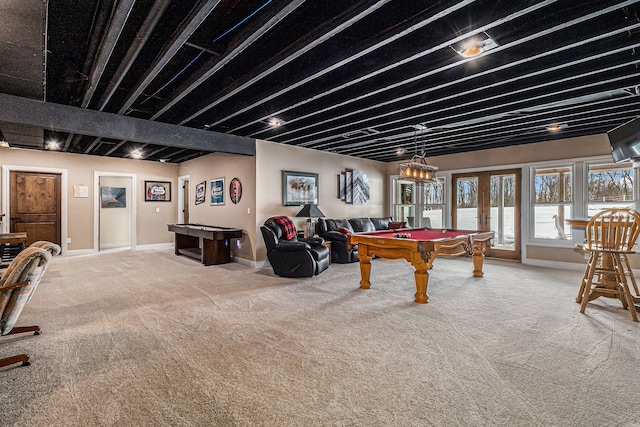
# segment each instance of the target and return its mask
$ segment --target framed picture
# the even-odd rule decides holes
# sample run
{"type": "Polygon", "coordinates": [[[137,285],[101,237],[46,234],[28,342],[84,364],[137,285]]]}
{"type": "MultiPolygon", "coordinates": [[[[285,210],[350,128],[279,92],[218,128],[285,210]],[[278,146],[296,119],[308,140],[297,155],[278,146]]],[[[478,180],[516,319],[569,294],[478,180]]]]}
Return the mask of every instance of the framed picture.
{"type": "Polygon", "coordinates": [[[219,178],[210,180],[210,205],[224,205],[225,201],[224,197],[225,195],[225,189],[224,178],[219,178]]]}
{"type": "Polygon", "coordinates": [[[195,205],[198,205],[204,203],[206,198],[206,181],[203,181],[203,182],[196,184],[195,193],[195,205]]]}
{"type": "Polygon", "coordinates": [[[126,188],[114,187],[101,187],[101,208],[126,208],[126,188]]]}
{"type": "Polygon", "coordinates": [[[286,206],[295,206],[307,204],[318,204],[318,174],[314,173],[310,173],[287,171],[283,171],[283,204],[286,206]]]}
{"type": "Polygon", "coordinates": [[[145,181],[145,201],[171,201],[171,182],[165,181],[145,181]]]}
{"type": "Polygon", "coordinates": [[[233,178],[230,184],[229,189],[229,196],[232,203],[237,204],[240,202],[242,195],[242,185],[239,179],[237,178],[233,178]]]}

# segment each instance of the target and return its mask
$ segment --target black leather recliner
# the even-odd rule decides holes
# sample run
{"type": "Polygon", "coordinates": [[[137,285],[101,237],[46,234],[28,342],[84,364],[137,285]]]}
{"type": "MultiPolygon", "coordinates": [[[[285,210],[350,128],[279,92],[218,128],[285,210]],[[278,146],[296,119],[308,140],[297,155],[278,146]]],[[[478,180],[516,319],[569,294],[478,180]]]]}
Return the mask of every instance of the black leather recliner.
{"type": "Polygon", "coordinates": [[[338,263],[349,263],[358,261],[358,252],[357,245],[349,248],[347,242],[347,235],[353,233],[366,232],[389,229],[389,224],[392,217],[372,218],[362,217],[364,218],[337,219],[319,218],[318,223],[318,234],[327,241],[331,241],[331,262],[338,263]]]}
{"type": "Polygon", "coordinates": [[[276,275],[283,277],[311,277],[320,273],[328,268],[329,264],[329,250],[323,244],[324,240],[321,238],[304,238],[298,239],[294,229],[294,236],[287,240],[285,237],[285,232],[275,218],[269,218],[261,228],[267,251],[267,257],[276,275]]]}
{"type": "Polygon", "coordinates": [[[358,256],[357,245],[349,250],[347,242],[347,235],[355,232],[347,219],[333,219],[319,218],[318,223],[318,234],[326,240],[331,242],[331,262],[344,264],[358,261],[358,256]]]}

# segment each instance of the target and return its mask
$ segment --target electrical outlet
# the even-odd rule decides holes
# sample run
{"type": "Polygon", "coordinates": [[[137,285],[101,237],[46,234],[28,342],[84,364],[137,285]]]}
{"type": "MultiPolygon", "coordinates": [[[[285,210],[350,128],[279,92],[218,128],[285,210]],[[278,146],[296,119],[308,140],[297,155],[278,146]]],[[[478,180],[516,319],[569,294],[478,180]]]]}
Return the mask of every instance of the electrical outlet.
{"type": "Polygon", "coordinates": [[[155,211],[157,212],[155,213],[159,213],[160,212],[160,208],[156,207],[155,211]]]}

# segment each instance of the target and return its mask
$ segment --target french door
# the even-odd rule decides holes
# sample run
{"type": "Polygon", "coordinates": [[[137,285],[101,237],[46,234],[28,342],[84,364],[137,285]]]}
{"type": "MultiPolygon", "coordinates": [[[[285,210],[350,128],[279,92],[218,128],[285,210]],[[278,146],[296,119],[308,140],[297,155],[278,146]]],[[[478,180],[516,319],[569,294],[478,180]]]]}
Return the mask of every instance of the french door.
{"type": "Polygon", "coordinates": [[[521,260],[520,206],[521,176],[521,169],[512,169],[508,170],[488,171],[471,173],[457,174],[452,175],[452,228],[478,230],[491,230],[495,232],[495,245],[487,250],[486,255],[491,257],[515,260],[521,260]]]}

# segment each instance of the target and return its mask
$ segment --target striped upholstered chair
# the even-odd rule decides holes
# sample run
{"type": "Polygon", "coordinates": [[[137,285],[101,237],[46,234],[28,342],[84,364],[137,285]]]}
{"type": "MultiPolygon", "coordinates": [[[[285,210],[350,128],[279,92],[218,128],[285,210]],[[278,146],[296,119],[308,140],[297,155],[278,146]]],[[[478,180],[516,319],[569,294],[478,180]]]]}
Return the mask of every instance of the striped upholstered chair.
{"type": "MultiPolygon", "coordinates": [[[[26,326],[19,327],[15,325],[25,305],[30,299],[47,269],[52,256],[52,252],[56,252],[56,247],[51,248],[51,252],[36,246],[30,246],[19,253],[0,277],[0,336],[29,332],[39,335],[40,326],[26,326]]],[[[29,357],[26,353],[0,359],[0,368],[17,363],[24,365],[29,365],[29,357]]]]}

